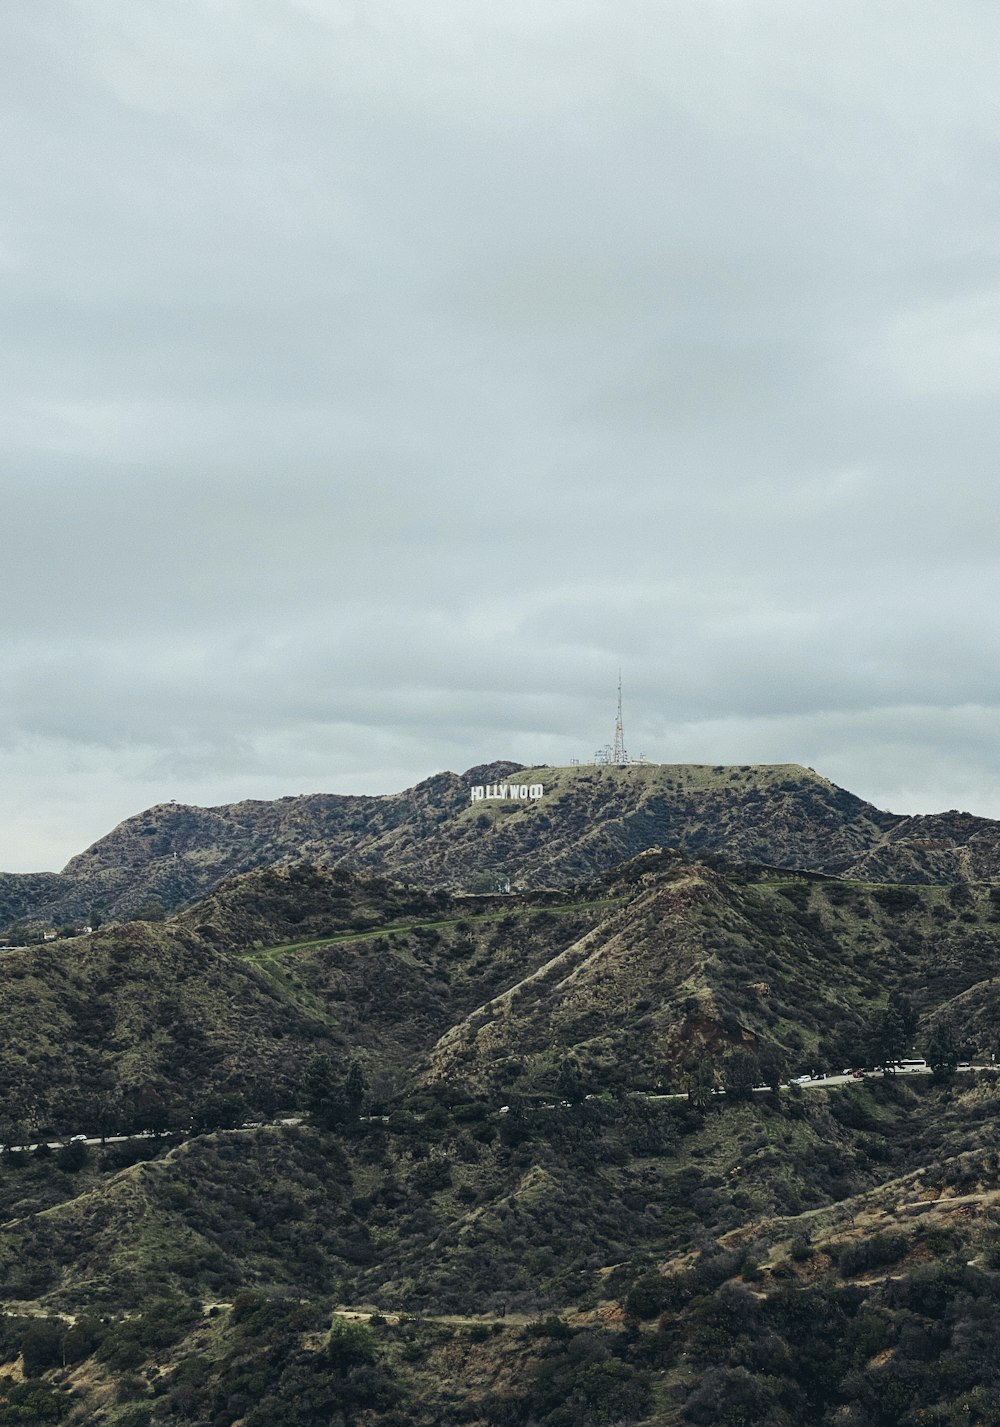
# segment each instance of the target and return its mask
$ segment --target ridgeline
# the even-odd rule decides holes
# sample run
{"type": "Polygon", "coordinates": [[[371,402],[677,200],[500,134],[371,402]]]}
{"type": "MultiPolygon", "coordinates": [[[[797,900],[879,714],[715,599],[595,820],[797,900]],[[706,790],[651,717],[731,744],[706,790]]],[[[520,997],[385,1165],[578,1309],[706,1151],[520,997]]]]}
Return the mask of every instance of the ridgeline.
{"type": "Polygon", "coordinates": [[[646,765],[591,767],[530,767],[499,761],[470,769],[463,775],[441,773],[400,794],[375,797],[317,794],[204,808],[164,803],[128,819],[69,862],[61,873],[0,874],[0,926],[85,923],[95,911],[105,920],[120,920],[188,906],[234,873],[306,860],[451,891],[472,890],[492,876],[524,889],[568,887],[656,846],[676,848],[689,857],[720,852],[730,859],[877,881],[939,884],[1000,878],[1000,823],[958,812],[908,818],[881,811],[808,769],[793,765],[734,766],[646,765]],[[504,779],[542,783],[546,794],[537,802],[470,802],[470,787],[504,779]]]}

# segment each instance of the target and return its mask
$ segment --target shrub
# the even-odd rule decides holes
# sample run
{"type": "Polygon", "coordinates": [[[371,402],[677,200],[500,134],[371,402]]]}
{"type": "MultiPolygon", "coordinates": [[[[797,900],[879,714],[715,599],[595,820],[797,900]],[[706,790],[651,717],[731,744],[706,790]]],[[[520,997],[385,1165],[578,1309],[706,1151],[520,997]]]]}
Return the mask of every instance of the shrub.
{"type": "Polygon", "coordinates": [[[62,1365],[62,1340],[66,1325],[59,1319],[39,1319],[31,1324],[22,1338],[21,1345],[25,1374],[29,1377],[36,1377],[50,1368],[62,1365]]]}
{"type": "Polygon", "coordinates": [[[325,1347],[326,1355],[331,1364],[339,1368],[374,1362],[378,1354],[378,1344],[376,1336],[368,1324],[358,1321],[336,1317],[331,1324],[325,1347]]]}
{"type": "Polygon", "coordinates": [[[838,1270],[843,1277],[866,1272],[871,1269],[897,1263],[906,1253],[911,1244],[908,1235],[896,1231],[876,1234],[858,1241],[843,1245],[837,1253],[838,1270]]]}
{"type": "Polygon", "coordinates": [[[630,1316],[645,1321],[655,1318],[666,1307],[667,1293],[667,1282],[663,1275],[655,1272],[646,1274],[634,1281],[630,1288],[625,1301],[625,1310],[630,1316]]]}
{"type": "Polygon", "coordinates": [[[791,1241],[790,1254],[793,1261],[801,1263],[806,1261],[814,1256],[815,1251],[806,1236],[798,1236],[791,1241]]]}
{"type": "Polygon", "coordinates": [[[537,1320],[525,1326],[525,1335],[535,1337],[546,1337],[552,1339],[563,1340],[569,1338],[572,1334],[572,1330],[567,1322],[556,1315],[552,1314],[541,1320],[537,1320]]]}
{"type": "Polygon", "coordinates": [[[59,1169],[68,1173],[74,1173],[78,1172],[87,1166],[90,1160],[90,1155],[87,1145],[81,1141],[76,1140],[60,1148],[56,1154],[56,1164],[59,1169]]]}

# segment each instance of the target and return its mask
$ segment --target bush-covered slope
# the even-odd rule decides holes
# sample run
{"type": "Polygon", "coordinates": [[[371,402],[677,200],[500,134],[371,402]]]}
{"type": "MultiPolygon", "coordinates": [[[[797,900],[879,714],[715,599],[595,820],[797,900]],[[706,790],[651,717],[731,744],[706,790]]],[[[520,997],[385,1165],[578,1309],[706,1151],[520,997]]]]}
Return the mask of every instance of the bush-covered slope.
{"type": "Polygon", "coordinates": [[[613,1084],[654,1086],[675,1081],[686,1062],[702,1052],[718,1055],[738,1046],[775,1051],[786,1066],[856,1062],[863,1057],[867,1023],[891,990],[909,998],[918,1014],[926,1014],[995,973],[1000,963],[1000,923],[992,887],[869,886],[815,877],[790,878],[774,871],[728,871],[648,855],[617,874],[621,880],[640,872],[631,896],[577,943],[449,1030],[429,1058],[429,1080],[468,1080],[481,1085],[531,1088],[562,1057],[572,1056],[593,1089],[613,1084]]]}
{"type": "Polygon", "coordinates": [[[422,1068],[427,1080],[501,1092],[554,1093],[560,1066],[569,1059],[592,1089],[681,1083],[691,1058],[746,1046],[791,1069],[864,1058],[866,1029],[891,990],[907,997],[926,1016],[996,976],[1000,962],[1000,915],[990,886],[866,886],[831,879],[686,862],[677,855],[650,852],[571,893],[459,898],[346,871],[304,864],[242,873],[173,921],[118,924],[84,937],[6,953],[0,959],[0,1067],[9,1119],[53,1128],[93,1111],[102,1094],[170,1098],[178,1115],[201,1094],[237,1093],[257,1105],[295,1102],[305,1062],[319,1048],[346,1062],[353,1054],[392,1084],[422,1068]]]}
{"type": "Polygon", "coordinates": [[[152,1106],[175,1123],[190,1123],[192,1107],[208,1095],[238,1095],[256,1109],[296,1103],[305,1063],[318,1049],[344,1059],[354,1054],[384,1072],[405,1072],[454,1021],[558,952],[604,913],[584,902],[569,910],[546,908],[546,899],[451,898],[357,874],[305,864],[257,871],[229,880],[189,912],[171,921],[118,923],[84,936],[2,953],[0,960],[0,1083],[7,1136],[125,1124],[152,1106]]]}
{"type": "Polygon", "coordinates": [[[259,1082],[272,1103],[295,1084],[300,1056],[326,1028],[321,1017],[299,1007],[254,967],[177,928],[132,922],[71,941],[5,954],[0,977],[0,1063],[5,1137],[18,1139],[43,1130],[117,1128],[142,1107],[194,1100],[211,1090],[237,1089],[246,1094],[259,1082]]]}
{"type": "MultiPolygon", "coordinates": [[[[484,1106],[456,1103],[329,1137],[303,1126],[204,1136],[125,1170],[103,1169],[96,1153],[46,1212],[11,1218],[0,1228],[0,1262],[10,1291],[0,1346],[27,1366],[42,1421],[113,1423],[310,1424],[346,1420],[371,1427],[610,1424],[676,1427],[685,1422],[776,1427],[996,1424],[999,1178],[992,1128],[999,1101],[994,1083],[908,1087],[885,1081],[857,1090],[818,1091],[696,1112],[687,1106],[631,1100],[529,1112],[515,1123],[484,1106]],[[334,1305],[385,1310],[363,1332],[334,1305]]],[[[0,1376],[0,1410],[27,1405],[27,1389],[0,1376]]],[[[37,1168],[17,1162],[2,1187],[37,1168]]]]}
{"type": "Polygon", "coordinates": [[[173,921],[127,924],[1,959],[0,1007],[7,1113],[23,1101],[34,1120],[89,1115],[110,1095],[182,1108],[177,1137],[0,1157],[0,1269],[8,1315],[0,1318],[0,1418],[131,1427],[190,1422],[226,1427],[353,1422],[359,1427],[599,1427],[677,1427],[687,1422],[772,1427],[953,1427],[954,1422],[998,1423],[996,1361],[988,1349],[1000,1299],[996,1232],[1000,1185],[995,1133],[1000,1087],[990,1071],[751,1095],[701,1096],[683,1067],[746,1045],[813,1060],[859,1040],[893,993],[925,1018],[918,1040],[942,1018],[971,1026],[997,980],[999,900],[990,885],[871,885],[649,852],[564,895],[456,898],[338,869],[299,864],[242,873],[173,921]],[[350,1118],[337,1133],[307,1122],[199,1132],[206,1096],[291,1094],[317,1050],[342,1070],[357,1055],[369,1076],[371,1118],[350,1118]],[[334,1305],[401,1315],[351,1339],[334,1305]],[[692,1088],[675,1099],[636,1093],[659,1079],[692,1088]]]}

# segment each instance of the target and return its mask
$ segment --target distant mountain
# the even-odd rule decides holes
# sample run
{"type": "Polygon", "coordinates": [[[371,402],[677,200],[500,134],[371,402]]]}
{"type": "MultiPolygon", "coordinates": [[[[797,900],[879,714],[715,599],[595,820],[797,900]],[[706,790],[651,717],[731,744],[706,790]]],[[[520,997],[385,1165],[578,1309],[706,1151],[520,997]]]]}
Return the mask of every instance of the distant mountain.
{"type": "Polygon", "coordinates": [[[690,857],[714,851],[730,858],[890,882],[939,883],[1000,878],[1000,823],[955,812],[916,818],[885,813],[811,771],[797,766],[638,765],[626,767],[532,767],[501,761],[456,774],[441,773],[400,794],[375,797],[317,794],[204,808],[162,803],[128,819],[69,862],[61,874],[0,875],[0,917],[8,926],[23,918],[33,924],[82,921],[96,908],[105,919],[145,916],[191,904],[229,876],[255,867],[308,861],[377,873],[430,888],[473,889],[485,878],[498,875],[523,888],[563,887],[600,873],[653,846],[677,847],[690,857]],[[544,795],[538,800],[470,800],[470,789],[505,782],[542,784],[544,795]]]}

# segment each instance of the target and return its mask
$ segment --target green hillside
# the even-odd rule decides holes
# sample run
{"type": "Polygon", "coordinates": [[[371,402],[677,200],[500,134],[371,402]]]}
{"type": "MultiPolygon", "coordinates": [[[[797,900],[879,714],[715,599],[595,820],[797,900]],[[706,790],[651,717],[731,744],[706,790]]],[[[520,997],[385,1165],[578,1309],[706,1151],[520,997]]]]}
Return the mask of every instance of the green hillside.
{"type": "Polygon", "coordinates": [[[5,1112],[0,1160],[0,1419],[119,1427],[356,1424],[360,1427],[678,1427],[690,1423],[792,1427],[928,1427],[1000,1423],[994,1332],[1000,1325],[1000,1168],[995,1133],[1000,1077],[989,1067],[955,1069],[961,1049],[989,1063],[1000,968],[1000,894],[990,883],[879,884],[652,848],[561,891],[469,896],[306,861],[243,871],[175,918],[107,926],[94,934],[3,954],[0,996],[5,1112]],[[894,1014],[911,1017],[906,1038],[938,1054],[936,1073],[754,1091],[740,1056],[771,1084],[808,1065],[864,1064],[894,1014]],[[41,1132],[63,1138],[57,1150],[17,1148],[41,1132]],[[133,1136],[81,1146],[74,1132],[133,1136]]]}
{"type": "Polygon", "coordinates": [[[982,983],[1000,967],[1000,900],[991,886],[881,886],[763,871],[733,873],[649,855],[630,866],[650,869],[639,877],[632,896],[583,939],[448,1031],[429,1059],[429,1081],[467,1079],[478,1085],[531,1087],[560,1056],[572,1055],[595,1090],[613,1084],[653,1086],[677,1084],[684,1063],[701,1052],[719,1055],[738,1046],[773,1052],[788,1066],[851,1062],[863,1044],[866,1024],[892,991],[909,998],[918,1014],[929,1014],[982,983]]]}

